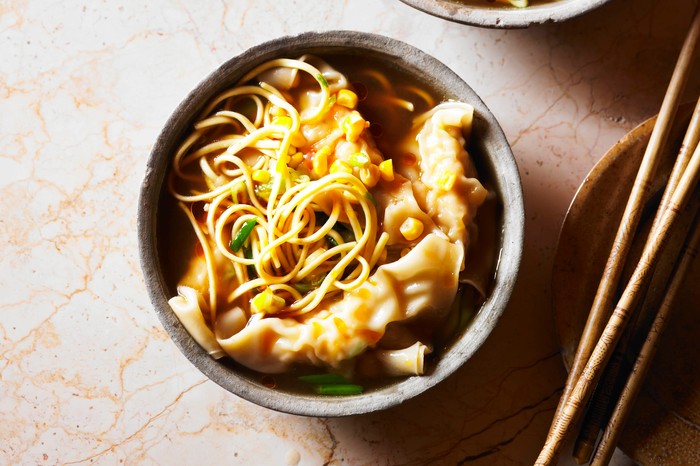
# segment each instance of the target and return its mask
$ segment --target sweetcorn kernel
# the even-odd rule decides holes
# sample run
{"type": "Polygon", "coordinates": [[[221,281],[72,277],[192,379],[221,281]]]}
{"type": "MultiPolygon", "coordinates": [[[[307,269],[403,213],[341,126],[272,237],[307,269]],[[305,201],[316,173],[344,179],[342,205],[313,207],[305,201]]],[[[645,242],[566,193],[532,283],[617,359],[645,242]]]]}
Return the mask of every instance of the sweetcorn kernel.
{"type": "Polygon", "coordinates": [[[290,138],[290,142],[293,146],[298,147],[302,147],[307,145],[307,141],[306,139],[301,132],[297,131],[297,132],[293,133],[290,138]]]}
{"type": "Polygon", "coordinates": [[[326,174],[328,170],[328,159],[332,150],[327,146],[326,146],[321,149],[315,153],[312,162],[312,170],[315,175],[320,178],[326,174]]]}
{"type": "Polygon", "coordinates": [[[441,189],[445,191],[449,191],[454,186],[456,179],[456,174],[450,170],[446,170],[440,177],[438,181],[438,185],[441,189]]]}
{"type": "Polygon", "coordinates": [[[279,125],[283,126],[287,128],[291,128],[292,124],[292,119],[288,116],[275,116],[272,120],[272,125],[279,125]]]}
{"type": "Polygon", "coordinates": [[[388,159],[383,161],[379,164],[379,168],[380,174],[382,179],[386,181],[392,181],[394,178],[393,164],[392,159],[388,159]]]}
{"type": "Polygon", "coordinates": [[[400,231],[406,240],[412,241],[420,237],[423,232],[424,227],[423,223],[419,220],[413,217],[408,217],[402,224],[400,227],[400,231]]]}
{"type": "Polygon", "coordinates": [[[352,174],[353,171],[351,166],[347,163],[341,160],[337,159],[331,164],[331,166],[329,170],[330,173],[341,172],[352,174]]]}
{"type": "Polygon", "coordinates": [[[254,181],[256,181],[260,183],[266,183],[270,180],[271,176],[269,172],[266,170],[254,170],[252,174],[252,177],[254,181]]]}
{"type": "Polygon", "coordinates": [[[361,181],[369,188],[375,186],[379,180],[380,176],[380,172],[378,167],[373,164],[368,164],[366,167],[360,168],[359,173],[361,181]]]}
{"type": "Polygon", "coordinates": [[[351,113],[346,116],[342,123],[342,129],[348,141],[353,142],[357,141],[364,129],[368,126],[368,122],[356,111],[352,111],[351,113]]]}
{"type": "Polygon", "coordinates": [[[295,152],[290,158],[289,163],[288,161],[288,166],[292,168],[297,168],[299,165],[303,160],[303,154],[300,152],[295,152]]]}
{"type": "Polygon", "coordinates": [[[285,116],[288,112],[283,108],[276,105],[271,105],[269,111],[271,115],[276,116],[285,116]]]}
{"type": "Polygon", "coordinates": [[[356,93],[350,90],[346,89],[341,89],[337,95],[337,102],[338,104],[348,108],[353,109],[356,107],[358,101],[358,97],[356,93]]]}

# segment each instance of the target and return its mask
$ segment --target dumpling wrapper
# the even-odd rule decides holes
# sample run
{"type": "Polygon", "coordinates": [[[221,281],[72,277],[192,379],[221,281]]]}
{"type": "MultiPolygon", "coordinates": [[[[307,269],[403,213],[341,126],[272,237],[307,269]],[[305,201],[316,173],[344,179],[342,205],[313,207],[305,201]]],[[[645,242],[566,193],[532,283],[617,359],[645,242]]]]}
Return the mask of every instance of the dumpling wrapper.
{"type": "Polygon", "coordinates": [[[344,293],[343,298],[300,322],[294,319],[272,317],[251,319],[245,328],[227,338],[219,338],[218,342],[227,354],[240,363],[254,370],[269,373],[285,372],[294,362],[337,367],[341,362],[357,355],[380,340],[388,324],[413,318],[420,315],[440,319],[449,310],[457,292],[459,269],[463,256],[463,249],[436,234],[429,234],[408,254],[395,262],[381,266],[359,289],[344,293]]]}
{"type": "Polygon", "coordinates": [[[225,356],[225,352],[218,343],[214,334],[206,324],[201,310],[203,306],[203,300],[201,294],[193,288],[186,286],[178,286],[178,296],[171,298],[168,302],[174,312],[187,331],[201,347],[205,349],[213,358],[218,359],[225,356]]]}
{"type": "Polygon", "coordinates": [[[478,208],[484,201],[488,193],[477,178],[465,146],[473,117],[473,107],[467,104],[447,103],[436,107],[432,114],[425,122],[415,138],[407,143],[409,151],[417,155],[417,163],[414,168],[402,169],[402,174],[414,182],[414,190],[418,203],[450,240],[467,250],[469,243],[469,235],[467,227],[472,221],[478,208]],[[448,189],[444,188],[445,180],[454,175],[454,184],[448,189]]]}

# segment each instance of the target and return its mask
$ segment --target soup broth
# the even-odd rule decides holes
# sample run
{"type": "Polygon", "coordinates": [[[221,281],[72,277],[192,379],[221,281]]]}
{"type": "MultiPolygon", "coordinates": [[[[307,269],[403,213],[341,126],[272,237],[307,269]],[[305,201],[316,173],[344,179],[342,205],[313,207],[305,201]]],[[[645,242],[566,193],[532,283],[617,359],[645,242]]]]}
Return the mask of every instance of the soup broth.
{"type": "MultiPolygon", "coordinates": [[[[500,202],[490,182],[489,168],[481,164],[477,146],[473,142],[479,135],[474,133],[467,148],[480,180],[489,193],[469,229],[470,240],[456,298],[450,311],[438,320],[416,318],[408,322],[388,323],[386,334],[376,342],[376,348],[398,349],[406,339],[429,342],[432,350],[425,358],[425,372],[430,372],[443,351],[463,332],[489,293],[497,263],[501,226],[500,202]]],[[[329,55],[319,57],[346,77],[358,98],[357,110],[369,124],[368,128],[379,152],[397,168],[416,162],[416,154],[406,151],[403,141],[411,131],[415,117],[450,99],[450,95],[441,95],[388,63],[365,57],[338,55],[329,55]]],[[[171,295],[176,297],[181,280],[190,272],[192,257],[202,257],[205,253],[187,217],[179,207],[176,199],[165,189],[161,197],[158,230],[160,260],[171,295]]],[[[371,358],[360,355],[329,369],[313,365],[292,363],[284,373],[267,374],[244,366],[227,357],[220,361],[237,372],[242,372],[262,385],[293,392],[309,392],[316,384],[299,380],[300,374],[341,373],[367,390],[395,382],[396,378],[382,373],[371,358]]],[[[317,83],[303,75],[299,88],[288,92],[296,102],[317,83]]],[[[386,262],[401,258],[407,248],[404,243],[386,245],[386,262]]],[[[251,120],[255,119],[255,109],[251,101],[242,101],[229,108],[247,116],[251,120]]],[[[195,219],[207,218],[207,202],[193,202],[189,210],[195,219]]],[[[223,303],[237,285],[232,280],[218,288],[216,299],[223,303]]],[[[206,141],[197,143],[198,148],[225,136],[218,129],[207,134],[206,141]]],[[[234,243],[236,235],[231,232],[221,234],[225,244],[234,243]]],[[[190,176],[199,168],[193,165],[183,170],[184,178],[190,176]]],[[[192,181],[198,191],[208,188],[200,181],[192,181]]],[[[340,299],[341,293],[323,299],[329,302],[340,299]]],[[[258,274],[247,265],[249,280],[258,274]]],[[[206,325],[212,326],[212,320],[204,312],[206,325]]],[[[279,312],[288,312],[287,301],[279,312]]],[[[245,295],[236,302],[245,302],[249,297],[245,295]]],[[[179,179],[174,185],[188,184],[179,179]]],[[[311,177],[315,167],[309,163],[311,177]]]]}

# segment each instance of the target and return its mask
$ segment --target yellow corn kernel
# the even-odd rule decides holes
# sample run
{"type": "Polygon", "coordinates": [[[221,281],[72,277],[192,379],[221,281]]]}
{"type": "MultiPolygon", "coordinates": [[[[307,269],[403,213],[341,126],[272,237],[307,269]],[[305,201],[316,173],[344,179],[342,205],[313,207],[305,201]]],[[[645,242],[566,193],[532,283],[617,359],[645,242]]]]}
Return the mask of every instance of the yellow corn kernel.
{"type": "Polygon", "coordinates": [[[341,105],[348,108],[353,109],[356,107],[358,101],[358,97],[356,93],[350,90],[346,89],[341,89],[337,95],[337,104],[341,105]]]}
{"type": "Polygon", "coordinates": [[[269,109],[269,113],[274,116],[283,116],[287,115],[287,111],[283,108],[279,106],[275,105],[271,105],[269,109]]]}
{"type": "Polygon", "coordinates": [[[289,161],[288,164],[289,167],[296,169],[303,160],[303,154],[300,152],[296,152],[291,156],[289,161]]]}
{"type": "Polygon", "coordinates": [[[271,176],[269,172],[266,170],[254,170],[252,174],[252,177],[254,181],[256,181],[260,183],[266,183],[270,180],[271,176]]]}
{"type": "Polygon", "coordinates": [[[312,162],[312,170],[315,175],[319,178],[323,176],[327,173],[328,169],[328,159],[332,150],[327,146],[326,146],[321,149],[315,153],[312,162]]]}
{"type": "Polygon", "coordinates": [[[268,288],[254,297],[251,301],[251,309],[253,313],[271,314],[281,310],[286,304],[284,299],[276,295],[268,288]]]}
{"type": "Polygon", "coordinates": [[[291,128],[292,124],[292,119],[288,116],[275,116],[272,120],[272,125],[279,125],[283,126],[287,128],[291,128]]]}
{"type": "Polygon", "coordinates": [[[363,130],[368,126],[368,122],[356,111],[353,111],[345,117],[342,123],[342,129],[346,137],[349,142],[354,142],[358,140],[363,130]]]}
{"type": "Polygon", "coordinates": [[[412,241],[420,237],[423,232],[424,227],[423,223],[419,220],[413,217],[408,217],[402,224],[400,227],[400,231],[406,240],[412,241]]]}
{"type": "Polygon", "coordinates": [[[380,172],[378,167],[374,164],[370,164],[365,167],[360,168],[359,173],[361,181],[369,188],[375,186],[379,180],[380,176],[380,172]]]}
{"type": "Polygon", "coordinates": [[[303,147],[307,145],[308,143],[306,139],[301,132],[297,131],[297,132],[293,133],[290,138],[290,142],[293,146],[298,147],[303,147]]]}
{"type": "Polygon", "coordinates": [[[450,170],[446,170],[440,177],[438,181],[438,185],[441,189],[445,191],[449,191],[453,187],[456,180],[456,174],[450,170]]]}
{"type": "Polygon", "coordinates": [[[347,163],[341,160],[337,159],[331,164],[331,166],[329,170],[330,173],[341,172],[352,174],[353,172],[352,167],[347,163]]]}
{"type": "Polygon", "coordinates": [[[382,179],[386,181],[392,181],[394,178],[393,164],[392,159],[388,159],[383,161],[379,164],[379,168],[380,174],[382,179]]]}

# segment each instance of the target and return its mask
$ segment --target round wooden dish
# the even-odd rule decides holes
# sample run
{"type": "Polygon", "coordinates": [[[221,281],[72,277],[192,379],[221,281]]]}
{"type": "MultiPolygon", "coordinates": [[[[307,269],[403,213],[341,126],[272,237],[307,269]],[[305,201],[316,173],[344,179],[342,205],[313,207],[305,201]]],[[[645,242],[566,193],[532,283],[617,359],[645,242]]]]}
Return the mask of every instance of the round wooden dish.
{"type": "MultiPolygon", "coordinates": [[[[620,219],[655,121],[653,117],[634,129],[612,147],[594,167],[580,187],[571,205],[563,226],[555,259],[552,285],[555,322],[565,364],[570,366],[620,219]]],[[[700,463],[700,370],[700,352],[697,345],[700,328],[700,262],[695,260],[688,273],[645,383],[621,438],[620,446],[625,453],[641,464],[687,465],[700,463]]],[[[693,107],[686,105],[680,110],[670,137],[667,154],[659,168],[653,189],[658,195],[653,195],[647,205],[647,212],[640,223],[642,232],[648,230],[664,183],[663,177],[669,173],[686,129],[693,107]]],[[[673,245],[671,241],[664,255],[665,265],[659,264],[657,271],[664,267],[670,267],[673,245]]],[[[635,242],[630,255],[637,257],[644,241],[644,233],[635,242]]],[[[646,296],[651,296],[657,284],[653,281],[646,296]]]]}

